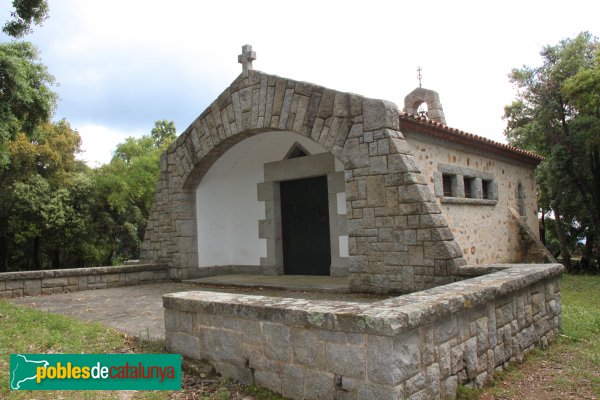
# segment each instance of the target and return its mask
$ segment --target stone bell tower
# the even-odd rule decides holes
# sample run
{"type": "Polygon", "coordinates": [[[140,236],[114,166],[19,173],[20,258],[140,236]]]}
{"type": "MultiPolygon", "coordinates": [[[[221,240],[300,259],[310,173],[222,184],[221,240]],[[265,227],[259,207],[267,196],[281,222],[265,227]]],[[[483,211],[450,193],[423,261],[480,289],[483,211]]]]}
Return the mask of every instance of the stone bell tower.
{"type": "Polygon", "coordinates": [[[414,90],[405,97],[404,102],[404,112],[415,115],[426,116],[427,118],[445,125],[446,123],[443,109],[440,101],[439,94],[435,91],[419,87],[414,90]],[[426,104],[426,111],[419,108],[424,104],[426,104]]]}
{"type": "Polygon", "coordinates": [[[418,73],[417,77],[419,81],[419,86],[404,98],[404,107],[403,111],[410,114],[422,116],[445,125],[446,123],[443,110],[438,93],[432,90],[422,88],[422,82],[421,67],[418,67],[417,71],[418,73]]]}

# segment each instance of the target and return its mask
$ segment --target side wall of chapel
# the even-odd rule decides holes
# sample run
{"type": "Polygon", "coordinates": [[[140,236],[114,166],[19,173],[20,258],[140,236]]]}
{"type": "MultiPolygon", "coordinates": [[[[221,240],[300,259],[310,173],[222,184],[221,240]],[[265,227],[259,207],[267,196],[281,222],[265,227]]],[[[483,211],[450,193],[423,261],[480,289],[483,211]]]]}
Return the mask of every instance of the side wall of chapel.
{"type": "Polygon", "coordinates": [[[426,180],[431,191],[436,194],[436,200],[468,264],[508,263],[521,261],[523,257],[519,242],[519,228],[509,209],[519,211],[527,217],[526,222],[534,233],[538,233],[537,203],[534,173],[534,166],[528,165],[496,156],[491,156],[465,146],[435,139],[420,133],[403,129],[403,134],[411,146],[416,161],[426,180]],[[459,200],[445,199],[440,189],[442,171],[448,171],[480,174],[487,179],[492,178],[493,192],[496,201],[483,201],[473,204],[459,200]],[[519,182],[522,188],[520,207],[519,203],[519,182]]]}

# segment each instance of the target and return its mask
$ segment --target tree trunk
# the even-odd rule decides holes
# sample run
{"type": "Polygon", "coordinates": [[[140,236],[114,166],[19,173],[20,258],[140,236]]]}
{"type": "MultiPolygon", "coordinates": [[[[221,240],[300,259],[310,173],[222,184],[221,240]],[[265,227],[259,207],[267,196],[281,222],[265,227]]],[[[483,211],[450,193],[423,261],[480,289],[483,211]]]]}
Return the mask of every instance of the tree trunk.
{"type": "Polygon", "coordinates": [[[600,264],[600,256],[596,247],[598,238],[600,238],[600,162],[600,153],[597,149],[591,151],[591,159],[593,186],[593,194],[592,198],[595,202],[595,209],[589,210],[591,211],[593,227],[589,227],[593,230],[593,239],[589,247],[586,240],[586,249],[589,249],[589,260],[593,268],[591,269],[598,271],[598,267],[600,264]]]}
{"type": "Polygon", "coordinates": [[[545,216],[545,210],[541,209],[541,222],[539,227],[539,231],[540,239],[543,244],[543,245],[547,247],[546,242],[546,235],[545,216]]]}
{"type": "Polygon", "coordinates": [[[8,237],[2,232],[0,232],[0,272],[7,272],[8,250],[8,237]]]}
{"type": "Polygon", "coordinates": [[[556,222],[555,224],[557,236],[558,237],[560,250],[563,260],[563,264],[568,272],[572,272],[571,255],[568,249],[568,245],[563,228],[561,218],[557,208],[554,208],[553,211],[555,216],[556,222]]]}
{"type": "Polygon", "coordinates": [[[33,265],[35,270],[41,270],[41,256],[40,252],[41,244],[41,239],[40,237],[36,237],[34,238],[33,247],[33,265]]]}
{"type": "Polygon", "coordinates": [[[555,259],[557,259],[560,255],[561,254],[560,249],[557,251],[556,251],[553,253],[552,254],[555,259]]]}
{"type": "Polygon", "coordinates": [[[112,266],[113,258],[114,254],[114,250],[111,249],[106,259],[105,266],[112,266]]]}
{"type": "Polygon", "coordinates": [[[52,268],[55,269],[59,269],[61,268],[60,263],[60,252],[58,248],[55,248],[53,252],[52,263],[52,268]]]}
{"type": "Polygon", "coordinates": [[[581,267],[584,272],[597,272],[595,266],[594,268],[595,262],[595,256],[594,252],[595,246],[595,236],[593,232],[589,232],[586,236],[586,243],[583,249],[581,263],[581,267]]]}

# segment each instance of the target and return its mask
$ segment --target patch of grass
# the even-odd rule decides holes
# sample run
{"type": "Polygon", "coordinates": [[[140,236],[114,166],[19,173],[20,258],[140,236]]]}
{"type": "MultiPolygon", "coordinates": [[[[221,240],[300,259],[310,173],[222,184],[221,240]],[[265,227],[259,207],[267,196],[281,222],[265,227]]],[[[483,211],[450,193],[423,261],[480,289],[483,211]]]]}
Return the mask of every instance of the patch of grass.
{"type": "Polygon", "coordinates": [[[232,398],[240,399],[247,395],[252,395],[257,400],[279,400],[284,399],[271,391],[253,386],[245,387],[217,376],[209,365],[191,360],[184,360],[183,367],[184,378],[181,391],[143,391],[131,392],[105,391],[9,391],[9,354],[18,353],[164,353],[164,341],[149,340],[147,335],[141,335],[141,338],[132,338],[100,324],[84,322],[65,316],[38,311],[24,306],[17,306],[0,299],[0,399],[57,399],[73,400],[86,399],[110,399],[129,398],[139,400],[177,400],[182,399],[225,400],[232,398]]]}
{"type": "Polygon", "coordinates": [[[270,390],[258,387],[254,384],[246,387],[246,394],[250,395],[259,400],[280,400],[284,398],[277,394],[276,394],[270,390]]]}
{"type": "Polygon", "coordinates": [[[559,340],[556,347],[553,351],[561,351],[574,355],[567,360],[568,374],[573,380],[564,384],[571,386],[571,391],[576,392],[582,384],[581,379],[586,379],[595,395],[600,397],[600,276],[572,275],[563,275],[561,282],[561,289],[563,308],[563,317],[562,326],[564,337],[559,340]]]}
{"type": "MultiPolygon", "coordinates": [[[[37,399],[113,399],[118,397],[118,392],[103,391],[9,391],[9,354],[16,353],[117,353],[132,352],[132,346],[139,353],[150,353],[163,352],[161,343],[153,343],[149,341],[140,341],[132,342],[124,335],[97,323],[87,323],[65,316],[42,312],[13,304],[0,300],[0,399],[29,399],[33,397],[37,399]]],[[[158,398],[155,393],[142,393],[140,398],[165,399],[169,393],[160,393],[158,398]]]]}
{"type": "Polygon", "coordinates": [[[456,399],[459,400],[475,400],[479,399],[479,397],[482,391],[483,390],[463,385],[459,385],[457,389],[457,395],[456,399]]]}
{"type": "Polygon", "coordinates": [[[564,274],[561,279],[562,319],[562,333],[548,349],[543,351],[536,350],[527,355],[526,363],[504,373],[494,376],[494,386],[485,389],[484,394],[493,396],[484,398],[520,398],[519,387],[527,385],[526,381],[529,373],[536,371],[550,372],[549,381],[545,384],[552,389],[559,398],[561,393],[589,398],[590,393],[600,398],[600,276],[570,275],[564,274]],[[556,366],[560,366],[560,373],[552,375],[556,366]],[[556,364],[548,370],[544,369],[547,364],[556,364]]]}
{"type": "Polygon", "coordinates": [[[564,274],[561,280],[561,292],[563,308],[563,317],[562,326],[563,334],[570,337],[581,340],[586,340],[597,338],[600,333],[600,276],[570,275],[564,274]]]}

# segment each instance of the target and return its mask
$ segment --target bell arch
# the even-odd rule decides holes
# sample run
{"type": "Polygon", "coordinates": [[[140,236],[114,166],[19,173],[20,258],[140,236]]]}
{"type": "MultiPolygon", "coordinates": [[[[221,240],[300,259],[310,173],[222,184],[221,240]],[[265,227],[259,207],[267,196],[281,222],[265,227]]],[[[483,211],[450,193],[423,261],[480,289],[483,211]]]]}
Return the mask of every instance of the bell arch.
{"type": "Polygon", "coordinates": [[[443,108],[438,93],[432,90],[419,87],[414,90],[405,97],[404,102],[404,112],[411,114],[416,115],[424,116],[434,121],[442,124],[446,124],[443,108]],[[427,114],[423,115],[419,112],[419,108],[422,104],[426,104],[427,114]]]}
{"type": "Polygon", "coordinates": [[[344,183],[347,217],[349,282],[352,290],[374,292],[408,292],[451,281],[455,268],[465,262],[434,198],[415,163],[410,147],[399,130],[399,114],[396,106],[389,102],[336,91],[308,83],[295,81],[251,70],[236,79],[176,140],[161,157],[161,172],[141,254],[142,261],[169,263],[171,278],[182,279],[206,273],[206,269],[200,271],[198,263],[197,227],[195,189],[214,163],[234,145],[255,135],[268,132],[291,132],[317,143],[336,159],[344,164],[344,183]],[[416,237],[417,229],[423,233],[416,237]]]}

